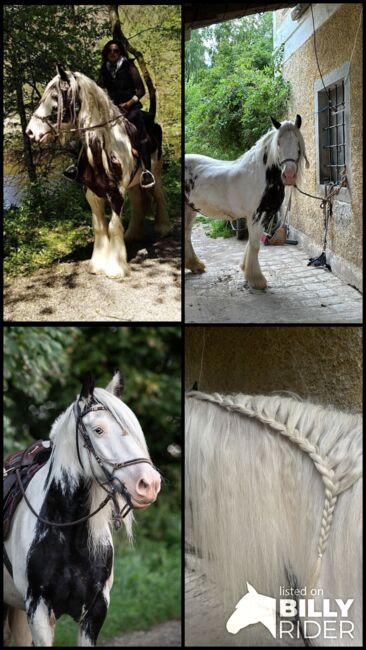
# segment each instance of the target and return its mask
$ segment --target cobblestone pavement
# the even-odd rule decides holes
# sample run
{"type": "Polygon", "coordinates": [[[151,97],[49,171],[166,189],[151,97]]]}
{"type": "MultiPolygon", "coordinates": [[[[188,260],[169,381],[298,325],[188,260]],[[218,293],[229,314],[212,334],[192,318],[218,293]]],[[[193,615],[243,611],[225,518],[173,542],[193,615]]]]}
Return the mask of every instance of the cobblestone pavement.
{"type": "Polygon", "coordinates": [[[329,271],[307,266],[309,256],[301,246],[261,246],[260,255],[260,265],[269,285],[266,291],[252,290],[247,287],[240,267],[246,243],[233,238],[225,239],[212,239],[206,236],[204,226],[198,223],[193,229],[193,244],[197,254],[206,263],[206,272],[197,276],[186,270],[185,277],[185,323],[330,323],[362,323],[362,296],[359,291],[341,280],[329,271]]]}

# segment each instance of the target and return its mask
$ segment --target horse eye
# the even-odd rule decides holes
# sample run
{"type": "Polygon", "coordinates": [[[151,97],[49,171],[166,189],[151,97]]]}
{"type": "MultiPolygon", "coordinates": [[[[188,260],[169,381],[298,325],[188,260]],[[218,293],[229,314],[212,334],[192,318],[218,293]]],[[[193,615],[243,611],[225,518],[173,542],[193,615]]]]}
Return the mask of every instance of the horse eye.
{"type": "Polygon", "coordinates": [[[101,435],[103,433],[103,429],[101,427],[97,427],[94,429],[95,430],[93,431],[99,435],[101,435]]]}

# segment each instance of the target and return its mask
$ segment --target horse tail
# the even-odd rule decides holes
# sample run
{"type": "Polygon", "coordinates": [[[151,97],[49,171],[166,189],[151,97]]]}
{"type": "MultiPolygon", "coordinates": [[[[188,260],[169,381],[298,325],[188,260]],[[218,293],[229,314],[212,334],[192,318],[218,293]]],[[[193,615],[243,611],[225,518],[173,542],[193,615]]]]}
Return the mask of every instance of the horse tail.
{"type": "Polygon", "coordinates": [[[150,101],[149,110],[149,114],[151,115],[152,121],[154,121],[156,116],[156,111],[157,107],[156,100],[156,93],[155,88],[154,90],[149,92],[150,101]]]}

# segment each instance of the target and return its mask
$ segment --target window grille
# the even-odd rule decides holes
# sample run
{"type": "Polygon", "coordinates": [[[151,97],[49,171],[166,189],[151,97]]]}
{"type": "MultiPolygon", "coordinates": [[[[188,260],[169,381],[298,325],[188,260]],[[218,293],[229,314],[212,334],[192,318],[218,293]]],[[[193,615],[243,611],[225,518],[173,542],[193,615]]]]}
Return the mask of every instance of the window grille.
{"type": "Polygon", "coordinates": [[[326,184],[332,182],[339,185],[345,165],[346,159],[346,150],[345,99],[344,80],[329,85],[327,89],[319,92],[319,138],[320,184],[326,184]]]}

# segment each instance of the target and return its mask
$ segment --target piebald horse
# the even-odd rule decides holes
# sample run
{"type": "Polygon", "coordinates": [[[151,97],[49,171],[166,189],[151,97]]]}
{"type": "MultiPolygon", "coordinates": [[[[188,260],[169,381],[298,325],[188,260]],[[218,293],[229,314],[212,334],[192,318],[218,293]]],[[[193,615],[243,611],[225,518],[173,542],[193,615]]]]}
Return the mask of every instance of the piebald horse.
{"type": "Polygon", "coordinates": [[[55,421],[50,434],[52,451],[47,461],[35,474],[26,488],[25,495],[15,510],[9,535],[4,544],[4,591],[6,622],[9,626],[16,646],[52,646],[56,621],[65,613],[79,624],[78,646],[94,646],[107,613],[113,581],[113,543],[111,531],[113,523],[116,529],[124,523],[128,538],[132,538],[133,514],[131,510],[145,508],[155,501],[161,486],[160,475],[151,462],[143,432],[135,414],[120,398],[122,388],[120,374],[116,373],[106,389],[95,388],[91,375],[86,378],[79,396],[55,421]]]}
{"type": "MultiPolygon", "coordinates": [[[[81,73],[66,71],[63,66],[57,65],[58,74],[48,84],[36,110],[32,115],[26,130],[28,136],[34,143],[45,143],[53,137],[59,137],[62,144],[72,136],[79,138],[83,145],[79,161],[79,178],[87,189],[86,197],[91,208],[95,242],[89,269],[93,273],[105,273],[108,277],[121,279],[129,273],[125,242],[141,239],[143,229],[143,221],[149,203],[146,191],[140,188],[141,167],[134,155],[132,141],[135,127],[124,118],[117,106],[111,101],[105,91],[89,78],[81,73]],[[122,223],[122,210],[127,189],[132,203],[132,217],[125,235],[122,223]],[[110,204],[112,213],[109,223],[105,215],[105,202],[107,198],[110,204]]],[[[152,155],[152,171],[155,177],[155,186],[151,191],[156,203],[155,232],[162,237],[172,231],[167,213],[161,183],[161,146],[156,150],[152,155]]]]}
{"type": "Polygon", "coordinates": [[[297,115],[294,123],[290,121],[279,122],[271,118],[274,128],[263,136],[251,149],[234,161],[217,160],[203,155],[189,154],[185,156],[185,266],[194,273],[202,273],[205,269],[204,263],[197,257],[192,245],[191,238],[193,221],[198,212],[210,218],[235,220],[245,217],[248,225],[249,239],[241,266],[250,287],[254,289],[265,289],[267,285],[266,280],[261,271],[258,258],[261,235],[283,203],[285,185],[295,185],[300,177],[304,160],[309,167],[306,155],[304,140],[300,131],[301,123],[301,116],[297,115]]]}

